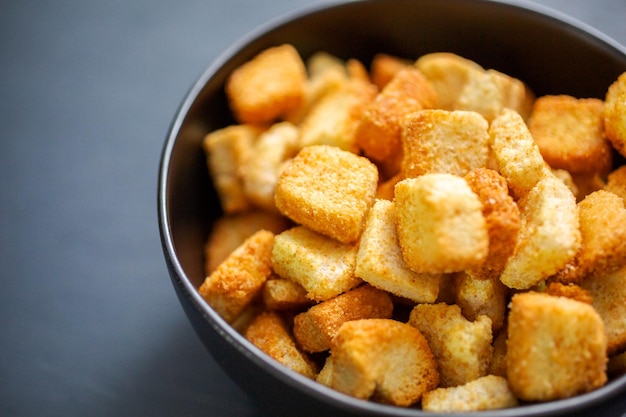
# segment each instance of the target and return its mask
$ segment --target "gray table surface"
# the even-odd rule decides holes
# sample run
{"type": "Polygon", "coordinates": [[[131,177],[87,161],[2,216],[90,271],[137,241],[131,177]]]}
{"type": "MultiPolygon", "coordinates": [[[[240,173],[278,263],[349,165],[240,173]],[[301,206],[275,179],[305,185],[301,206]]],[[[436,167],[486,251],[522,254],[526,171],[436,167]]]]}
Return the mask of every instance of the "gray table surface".
{"type": "MultiPolygon", "coordinates": [[[[185,93],[211,60],[237,39],[277,15],[313,2],[306,0],[152,1],[140,0],[113,1],[73,0],[50,2],[25,0],[4,2],[0,16],[0,296],[0,416],[261,416],[265,415],[225,375],[201,345],[177,302],[167,273],[158,237],[156,209],[156,183],[160,152],[170,121],[185,93]]],[[[595,27],[626,45],[626,0],[543,0],[539,1],[595,27]]]]}

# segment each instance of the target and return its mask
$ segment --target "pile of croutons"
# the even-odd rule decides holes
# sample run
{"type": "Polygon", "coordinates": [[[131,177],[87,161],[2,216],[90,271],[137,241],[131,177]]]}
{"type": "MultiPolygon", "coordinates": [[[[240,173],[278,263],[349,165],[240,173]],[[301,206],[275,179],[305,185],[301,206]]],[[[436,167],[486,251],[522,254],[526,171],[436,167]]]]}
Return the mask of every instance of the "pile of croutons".
{"type": "Polygon", "coordinates": [[[616,156],[626,155],[626,72],[610,86],[604,99],[554,95],[537,97],[525,82],[451,53],[432,53],[410,60],[380,53],[369,65],[319,52],[304,61],[294,47],[286,44],[266,49],[231,73],[225,90],[236,124],[208,133],[203,142],[209,170],[224,213],[215,223],[205,247],[207,276],[199,291],[209,305],[259,349],[292,370],[349,395],[378,402],[433,411],[485,410],[567,398],[602,387],[612,377],[626,372],[626,167],[615,166],[616,156]]]}

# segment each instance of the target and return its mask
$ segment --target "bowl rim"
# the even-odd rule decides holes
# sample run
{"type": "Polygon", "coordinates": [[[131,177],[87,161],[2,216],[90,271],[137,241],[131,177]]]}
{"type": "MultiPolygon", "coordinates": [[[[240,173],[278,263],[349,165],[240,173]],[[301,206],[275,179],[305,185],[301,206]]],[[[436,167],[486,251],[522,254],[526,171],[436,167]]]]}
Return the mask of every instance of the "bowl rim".
{"type": "MultiPolygon", "coordinates": [[[[322,0],[284,12],[247,32],[218,55],[213,58],[184,95],[169,126],[167,136],[161,152],[158,175],[157,205],[159,233],[166,262],[173,282],[208,324],[233,347],[256,365],[270,373],[273,377],[303,393],[342,410],[358,411],[365,415],[379,415],[415,417],[420,416],[436,416],[440,413],[426,412],[416,408],[404,408],[362,400],[349,396],[301,375],[270,358],[238,332],[211,308],[201,296],[184,269],[177,256],[177,252],[172,235],[167,199],[169,186],[168,177],[173,150],[188,113],[201,94],[205,86],[214,75],[243,49],[259,37],[282,26],[311,14],[342,7],[349,7],[353,3],[376,3],[390,0],[322,0]]],[[[489,417],[551,416],[573,412],[583,406],[587,408],[626,392],[626,375],[622,375],[602,387],[590,392],[565,399],[526,405],[507,409],[482,411],[477,415],[489,417]]],[[[577,33],[582,37],[589,38],[614,50],[616,54],[626,56],[626,48],[614,39],[590,25],[554,8],[527,0],[470,0],[476,3],[497,5],[520,11],[534,13],[539,18],[553,21],[577,33]]],[[[472,415],[477,413],[453,413],[457,416],[472,415]]]]}

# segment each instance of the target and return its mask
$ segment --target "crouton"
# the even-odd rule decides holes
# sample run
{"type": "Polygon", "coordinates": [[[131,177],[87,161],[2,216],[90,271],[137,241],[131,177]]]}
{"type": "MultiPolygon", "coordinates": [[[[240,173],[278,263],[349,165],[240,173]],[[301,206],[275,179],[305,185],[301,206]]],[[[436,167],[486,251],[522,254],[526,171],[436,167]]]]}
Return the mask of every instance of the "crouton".
{"type": "Polygon", "coordinates": [[[289,111],[299,106],[303,100],[305,94],[306,70],[304,63],[296,50],[292,45],[286,44],[269,48],[261,52],[249,61],[243,64],[232,72],[226,83],[225,91],[233,114],[240,123],[267,123],[272,122],[289,111]]]}
{"type": "Polygon", "coordinates": [[[501,281],[510,288],[519,289],[528,289],[546,279],[566,266],[576,255],[581,245],[581,232],[579,228],[578,208],[574,196],[566,185],[559,179],[550,174],[537,183],[519,203],[521,214],[521,226],[514,252],[508,259],[500,277],[501,281]]]}
{"type": "Polygon", "coordinates": [[[366,284],[315,305],[304,312],[294,316],[293,331],[296,340],[301,348],[309,353],[322,352],[330,349],[330,342],[343,323],[352,320],[374,318],[391,318],[393,310],[393,303],[389,294],[366,284]]]}
{"type": "Polygon", "coordinates": [[[488,233],[480,201],[464,179],[450,174],[426,174],[416,178],[408,178],[398,183],[395,188],[395,203],[399,243],[405,263],[414,271],[420,273],[441,273],[454,272],[477,267],[485,260],[488,252],[488,233]]]}
{"type": "Polygon", "coordinates": [[[397,296],[409,299],[415,302],[434,302],[438,294],[441,274],[435,274],[417,273],[408,268],[404,260],[399,246],[394,202],[386,200],[377,200],[369,213],[367,223],[361,238],[357,257],[355,275],[374,286],[387,291],[397,296]]]}
{"type": "Polygon", "coordinates": [[[493,353],[489,369],[488,374],[493,375],[504,377],[506,378],[507,374],[506,369],[507,341],[507,331],[505,326],[496,335],[492,344],[493,348],[493,353]]]}
{"type": "Polygon", "coordinates": [[[384,181],[379,183],[376,194],[376,199],[383,199],[391,201],[394,199],[394,193],[395,185],[400,181],[404,179],[404,176],[400,173],[399,173],[384,181]]]}
{"type": "Polygon", "coordinates": [[[292,224],[285,217],[276,213],[260,210],[254,210],[231,215],[226,215],[217,219],[213,225],[205,245],[205,274],[210,275],[229,255],[249,237],[259,230],[264,229],[272,232],[276,234],[285,230],[292,224]]]}
{"type": "Polygon", "coordinates": [[[482,204],[482,212],[486,222],[489,238],[489,248],[487,257],[480,268],[489,271],[501,271],[509,257],[514,251],[521,222],[519,209],[517,205],[509,194],[508,185],[505,178],[492,169],[484,168],[478,168],[467,173],[464,177],[471,189],[478,197],[482,204]]]}
{"type": "Polygon", "coordinates": [[[314,302],[306,297],[307,292],[301,285],[289,279],[285,279],[275,276],[268,279],[263,287],[262,292],[263,302],[267,310],[274,311],[297,310],[311,306],[314,302]]]}
{"type": "Polygon", "coordinates": [[[612,148],[604,134],[602,111],[604,104],[602,100],[592,98],[580,99],[566,95],[549,95],[540,97],[535,101],[531,115],[528,121],[528,128],[537,144],[544,159],[552,168],[564,169],[573,174],[596,174],[605,175],[612,169],[612,148]]]}
{"type": "Polygon", "coordinates": [[[318,374],[315,381],[326,386],[331,387],[332,383],[333,367],[333,362],[332,355],[328,355],[325,360],[322,368],[318,374]]]}
{"type": "Polygon", "coordinates": [[[314,361],[297,348],[296,344],[288,330],[286,325],[277,313],[269,312],[265,312],[260,314],[249,324],[244,333],[244,337],[272,358],[287,367],[309,378],[313,379],[317,378],[318,368],[314,361]]]}
{"type": "Polygon", "coordinates": [[[355,79],[363,81],[368,83],[368,84],[372,82],[369,74],[367,69],[363,63],[360,60],[353,58],[346,60],[346,71],[350,79],[355,79]]]}
{"type": "Polygon", "coordinates": [[[284,168],[276,186],[275,203],[279,211],[296,222],[325,235],[344,243],[355,242],[360,236],[368,210],[374,202],[378,179],[377,167],[367,159],[329,145],[318,145],[303,148],[284,168]]]}
{"type": "Polygon", "coordinates": [[[515,395],[521,400],[530,401],[546,401],[566,398],[592,390],[604,385],[607,380],[606,372],[607,354],[606,356],[607,340],[602,319],[591,305],[563,297],[556,297],[541,293],[527,292],[514,295],[512,299],[508,325],[507,360],[507,373],[510,386],[515,395]]]}
{"type": "Polygon", "coordinates": [[[491,319],[492,326],[492,330],[494,334],[503,326],[505,320],[507,299],[508,290],[498,278],[496,274],[486,277],[476,276],[470,271],[465,271],[456,274],[454,283],[455,293],[455,302],[461,309],[464,316],[470,321],[475,321],[479,316],[484,315],[491,319]]]}
{"type": "Polygon", "coordinates": [[[272,272],[271,256],[274,239],[274,235],[271,231],[260,230],[247,239],[220,264],[204,281],[199,288],[199,293],[218,314],[229,323],[236,319],[241,312],[259,293],[263,285],[272,272]]]}
{"type": "Polygon", "coordinates": [[[506,378],[492,375],[487,375],[460,386],[448,388],[438,388],[423,395],[422,402],[422,410],[432,412],[447,412],[478,411],[508,408],[517,406],[518,402],[509,387],[506,378]]]}
{"type": "Polygon", "coordinates": [[[307,297],[313,300],[320,301],[328,299],[356,287],[362,281],[354,276],[357,250],[357,245],[342,243],[301,226],[297,226],[276,235],[271,256],[273,270],[281,277],[295,281],[307,291],[307,297]]]}
{"type": "Polygon", "coordinates": [[[370,71],[372,82],[381,90],[385,87],[398,71],[413,64],[411,61],[396,56],[380,53],[373,57],[370,67],[370,71]]]}
{"type": "Polygon", "coordinates": [[[606,136],[613,146],[622,156],[626,156],[626,72],[624,72],[608,88],[605,98],[605,105],[603,113],[605,132],[606,136]]]}
{"type": "Polygon", "coordinates": [[[620,197],[622,201],[626,201],[626,164],[612,171],[608,176],[606,183],[603,188],[607,191],[611,192],[616,195],[620,197]]]}
{"type": "Polygon", "coordinates": [[[487,121],[478,113],[461,111],[449,111],[437,109],[433,109],[412,113],[404,118],[401,138],[403,149],[402,171],[406,177],[415,177],[428,173],[447,173],[462,176],[474,169],[486,166],[489,150],[488,146],[489,138],[487,121]]]}
{"type": "Polygon", "coordinates": [[[552,281],[554,282],[549,282],[547,286],[543,292],[548,295],[557,296],[573,299],[577,301],[589,304],[593,303],[591,294],[580,286],[572,283],[566,284],[559,282],[552,281]]]}
{"type": "Polygon", "coordinates": [[[617,270],[609,273],[587,277],[582,283],[581,287],[589,292],[592,300],[592,304],[602,319],[604,323],[608,341],[607,351],[610,356],[626,349],[626,302],[626,266],[623,266],[617,270]]]}
{"type": "Polygon", "coordinates": [[[401,124],[405,115],[427,108],[436,108],[436,93],[424,76],[415,67],[407,67],[397,72],[393,78],[376,97],[366,109],[356,134],[356,141],[366,156],[376,161],[384,161],[402,152],[401,133],[401,124]]]}
{"type": "Polygon", "coordinates": [[[489,129],[490,137],[490,143],[499,171],[506,179],[515,196],[519,198],[527,193],[543,178],[551,173],[522,117],[515,111],[505,108],[492,122],[489,129]]]}
{"type": "Polygon", "coordinates": [[[438,385],[439,379],[436,362],[426,340],[418,330],[404,323],[388,319],[366,319],[345,322],[331,343],[332,367],[332,378],[331,387],[339,391],[357,398],[368,399],[399,406],[409,406],[419,401],[424,393],[433,389],[438,385]]]}
{"type": "Polygon", "coordinates": [[[488,370],[492,355],[492,327],[491,320],[486,316],[480,316],[474,321],[469,321],[463,317],[460,307],[456,305],[448,305],[444,303],[437,304],[417,304],[410,313],[408,324],[419,329],[426,339],[437,361],[440,377],[440,387],[451,387],[461,385],[486,375],[488,370]]]}

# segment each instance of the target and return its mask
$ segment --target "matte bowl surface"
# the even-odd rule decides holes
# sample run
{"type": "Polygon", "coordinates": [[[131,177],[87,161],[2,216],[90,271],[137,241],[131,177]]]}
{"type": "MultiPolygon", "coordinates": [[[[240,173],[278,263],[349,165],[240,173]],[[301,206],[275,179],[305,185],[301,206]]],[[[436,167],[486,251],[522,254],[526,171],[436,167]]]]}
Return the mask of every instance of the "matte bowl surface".
{"type": "MultiPolygon", "coordinates": [[[[278,18],[251,33],[212,62],[188,93],[174,119],[164,146],[159,174],[158,203],[159,224],[163,248],[173,285],[181,304],[198,335],[216,360],[236,383],[274,415],[295,416],[435,416],[416,409],[406,409],[353,399],[307,379],[283,367],[267,357],[235,331],[210,308],[196,292],[204,277],[203,246],[212,223],[221,213],[218,200],[208,176],[201,141],[206,133],[233,123],[223,90],[224,82],[232,70],[265,48],[284,43],[292,43],[305,59],[316,51],[326,51],[343,58],[358,58],[368,65],[374,54],[381,52],[407,58],[416,58],[425,53],[447,51],[452,52],[525,81],[537,95],[556,94],[603,98],[607,88],[626,68],[626,49],[594,29],[559,13],[530,3],[478,0],[366,0],[354,2],[334,2],[315,5],[278,18]]],[[[626,411],[626,375],[595,391],[569,399],[479,414],[485,416],[541,416],[574,415],[622,416],[626,411]]]]}

